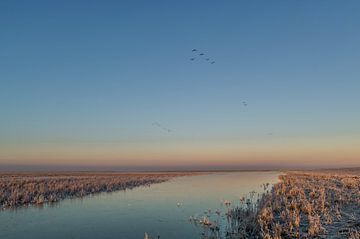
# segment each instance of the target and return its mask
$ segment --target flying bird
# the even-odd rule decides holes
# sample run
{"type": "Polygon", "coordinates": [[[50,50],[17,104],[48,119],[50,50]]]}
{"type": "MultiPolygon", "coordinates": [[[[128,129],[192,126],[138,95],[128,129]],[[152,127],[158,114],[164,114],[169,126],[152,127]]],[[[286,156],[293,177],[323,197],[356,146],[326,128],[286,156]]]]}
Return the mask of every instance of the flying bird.
{"type": "Polygon", "coordinates": [[[172,131],[172,130],[163,126],[159,123],[157,122],[153,122],[152,125],[157,127],[164,131],[168,132],[169,133],[173,132],[172,131]]]}
{"type": "Polygon", "coordinates": [[[207,53],[205,54],[204,52],[196,53],[200,51],[194,48],[193,50],[192,48],[192,51],[194,54],[190,60],[193,61],[198,58],[207,55],[207,58],[201,58],[203,59],[209,63],[210,64],[215,64],[215,61],[210,57],[209,57],[207,53]]]}
{"type": "Polygon", "coordinates": [[[153,122],[152,125],[154,126],[161,127],[161,125],[157,122],[153,122]]]}

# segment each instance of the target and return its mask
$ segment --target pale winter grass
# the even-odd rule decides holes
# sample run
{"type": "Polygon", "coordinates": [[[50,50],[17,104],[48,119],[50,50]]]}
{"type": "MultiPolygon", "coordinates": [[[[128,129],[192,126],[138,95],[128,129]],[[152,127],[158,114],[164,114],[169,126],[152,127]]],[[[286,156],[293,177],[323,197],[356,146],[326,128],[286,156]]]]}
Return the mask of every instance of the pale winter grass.
{"type": "Polygon", "coordinates": [[[360,238],[360,170],[348,170],[345,172],[330,170],[331,171],[291,172],[280,176],[280,182],[274,186],[270,192],[264,195],[253,205],[247,205],[233,209],[228,214],[230,221],[230,228],[228,234],[228,238],[264,238],[269,239],[292,238],[360,238]]]}
{"type": "Polygon", "coordinates": [[[56,202],[64,198],[81,197],[92,194],[103,192],[113,192],[111,191],[130,189],[139,186],[163,182],[177,176],[189,175],[193,173],[127,173],[105,172],[58,172],[54,173],[0,173],[0,209],[15,207],[33,204],[41,204],[49,202],[56,202]]]}

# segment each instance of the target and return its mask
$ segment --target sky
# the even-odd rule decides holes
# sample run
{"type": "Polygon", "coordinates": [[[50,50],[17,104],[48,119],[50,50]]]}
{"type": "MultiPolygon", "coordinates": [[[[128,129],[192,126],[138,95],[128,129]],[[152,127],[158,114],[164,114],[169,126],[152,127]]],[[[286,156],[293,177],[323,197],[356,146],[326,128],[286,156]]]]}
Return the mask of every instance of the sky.
{"type": "Polygon", "coordinates": [[[335,1],[271,1],[135,1],[14,1],[2,0],[0,7],[0,170],[53,169],[155,170],[160,169],[250,169],[341,167],[360,166],[360,30],[360,1],[335,1]]]}

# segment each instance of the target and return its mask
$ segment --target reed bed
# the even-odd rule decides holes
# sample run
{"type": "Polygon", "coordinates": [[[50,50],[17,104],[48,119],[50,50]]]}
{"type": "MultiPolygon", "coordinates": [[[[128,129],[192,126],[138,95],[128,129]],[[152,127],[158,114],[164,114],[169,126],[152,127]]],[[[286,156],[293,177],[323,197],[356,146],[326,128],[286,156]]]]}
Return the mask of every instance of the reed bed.
{"type": "Polygon", "coordinates": [[[228,213],[229,224],[228,227],[227,238],[262,238],[269,239],[292,238],[343,238],[360,239],[360,170],[349,170],[345,172],[330,170],[332,171],[290,172],[280,176],[280,182],[273,186],[272,190],[258,198],[254,204],[248,204],[232,209],[228,213]]]}
{"type": "Polygon", "coordinates": [[[131,189],[135,187],[164,182],[176,176],[183,176],[192,174],[190,173],[135,173],[91,172],[58,172],[54,173],[0,173],[0,209],[11,208],[34,204],[40,204],[57,202],[66,198],[82,197],[93,194],[103,192],[110,192],[120,190],[131,189]]]}

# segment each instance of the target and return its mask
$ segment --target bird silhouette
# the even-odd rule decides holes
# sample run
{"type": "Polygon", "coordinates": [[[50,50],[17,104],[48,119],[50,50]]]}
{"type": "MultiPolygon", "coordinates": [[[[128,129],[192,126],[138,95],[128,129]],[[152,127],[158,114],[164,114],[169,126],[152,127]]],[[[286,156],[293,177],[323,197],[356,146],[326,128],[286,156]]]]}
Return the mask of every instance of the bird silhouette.
{"type": "Polygon", "coordinates": [[[193,61],[196,59],[199,59],[199,58],[199,57],[203,57],[203,56],[207,55],[207,58],[200,58],[200,59],[203,59],[209,63],[210,64],[215,64],[215,61],[210,57],[209,57],[207,53],[202,52],[198,53],[196,53],[200,51],[199,50],[194,48],[193,50],[192,48],[192,51],[194,54],[190,60],[193,61]]]}
{"type": "Polygon", "coordinates": [[[157,122],[153,122],[152,125],[158,128],[160,128],[160,129],[169,133],[174,132],[172,130],[163,126],[159,123],[157,122]]]}

